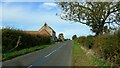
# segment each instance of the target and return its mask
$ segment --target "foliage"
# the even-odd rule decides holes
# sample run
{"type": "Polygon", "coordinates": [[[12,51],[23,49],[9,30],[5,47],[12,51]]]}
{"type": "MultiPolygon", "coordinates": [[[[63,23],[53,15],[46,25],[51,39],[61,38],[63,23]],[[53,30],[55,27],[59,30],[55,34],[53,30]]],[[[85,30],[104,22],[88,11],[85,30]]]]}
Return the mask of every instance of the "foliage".
{"type": "Polygon", "coordinates": [[[86,48],[87,46],[90,50],[93,46],[94,42],[94,37],[92,36],[87,36],[86,41],[86,48]]]}
{"type": "Polygon", "coordinates": [[[116,30],[113,34],[106,34],[93,37],[95,36],[90,36],[84,37],[86,36],[79,37],[77,41],[83,46],[89,48],[90,49],[91,48],[95,53],[95,55],[107,61],[107,62],[111,62],[113,65],[120,66],[120,28],[117,32],[116,30]]]}
{"type": "Polygon", "coordinates": [[[78,38],[78,42],[84,46],[85,47],[89,49],[91,49],[94,43],[94,37],[92,36],[86,36],[88,37],[83,36],[78,38]]]}
{"type": "Polygon", "coordinates": [[[99,49],[101,48],[101,51],[100,52],[102,57],[104,57],[104,59],[114,64],[115,65],[120,66],[120,29],[115,33],[113,34],[115,35],[108,35],[106,39],[106,41],[103,46],[102,44],[99,49]]]}
{"type": "Polygon", "coordinates": [[[83,46],[85,46],[85,42],[86,38],[85,36],[81,36],[80,38],[79,36],[77,41],[83,46]]]}
{"type": "Polygon", "coordinates": [[[77,35],[73,35],[72,40],[73,40],[77,39],[77,35]]]}
{"type": "Polygon", "coordinates": [[[64,41],[67,41],[71,39],[66,38],[68,39],[64,39],[64,41]]]}
{"type": "Polygon", "coordinates": [[[27,34],[23,31],[10,28],[5,28],[3,29],[2,30],[2,50],[3,54],[5,52],[11,51],[11,49],[12,49],[16,46],[18,41],[19,37],[21,37],[20,40],[20,41],[17,48],[13,49],[16,50],[19,50],[25,48],[32,47],[38,45],[46,44],[50,43],[50,37],[45,35],[35,35],[27,34]]]}
{"type": "Polygon", "coordinates": [[[81,23],[84,24],[85,24],[90,27],[91,27],[91,30],[95,33],[97,34],[95,35],[100,35],[104,33],[104,32],[108,32],[112,29],[115,29],[116,27],[116,25],[120,25],[120,2],[59,2],[58,4],[61,9],[62,9],[61,18],[65,20],[68,20],[81,23]]]}
{"type": "Polygon", "coordinates": [[[59,42],[63,42],[64,41],[64,37],[63,33],[60,33],[58,36],[57,42],[58,41],[59,42]]]}

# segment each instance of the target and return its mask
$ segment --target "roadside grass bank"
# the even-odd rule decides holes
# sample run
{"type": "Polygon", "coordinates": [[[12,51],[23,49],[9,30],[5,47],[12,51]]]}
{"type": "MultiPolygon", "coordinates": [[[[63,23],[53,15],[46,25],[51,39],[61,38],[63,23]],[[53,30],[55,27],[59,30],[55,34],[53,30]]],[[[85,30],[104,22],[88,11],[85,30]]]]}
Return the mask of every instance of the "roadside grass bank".
{"type": "Polygon", "coordinates": [[[42,45],[38,46],[40,45],[37,46],[26,48],[16,51],[6,52],[7,53],[2,53],[2,61],[5,61],[16,57],[30,53],[36,51],[46,48],[55,44],[57,43],[54,42],[46,45],[44,45],[40,46],[42,45]]]}
{"type": "Polygon", "coordinates": [[[81,47],[78,43],[74,41],[73,44],[73,49],[72,53],[73,55],[72,59],[73,63],[73,66],[103,66],[103,68],[109,68],[110,65],[106,63],[106,62],[101,60],[94,55],[90,53],[89,53],[82,48],[81,47]]]}
{"type": "Polygon", "coordinates": [[[84,47],[87,51],[90,51],[91,50],[95,56],[103,60],[104,61],[105,61],[110,64],[110,65],[114,67],[115,65],[115,68],[117,67],[120,68],[120,28],[118,28],[118,29],[112,32],[107,33],[100,35],[96,36],[90,35],[86,36],[82,36],[78,37],[74,35],[72,38],[72,39],[77,42],[82,46],[80,47],[84,47]]]}

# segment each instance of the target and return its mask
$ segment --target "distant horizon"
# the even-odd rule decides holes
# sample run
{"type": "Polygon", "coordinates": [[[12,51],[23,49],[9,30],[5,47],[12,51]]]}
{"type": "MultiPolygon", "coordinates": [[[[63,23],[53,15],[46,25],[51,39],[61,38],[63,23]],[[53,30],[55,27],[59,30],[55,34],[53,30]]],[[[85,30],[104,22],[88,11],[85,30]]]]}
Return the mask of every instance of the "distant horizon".
{"type": "Polygon", "coordinates": [[[56,13],[60,14],[61,13],[61,9],[58,7],[56,3],[52,3],[40,2],[29,2],[31,3],[25,2],[2,2],[2,6],[1,4],[0,9],[1,7],[0,12],[4,11],[3,12],[5,13],[2,13],[2,17],[0,17],[0,20],[2,20],[2,25],[0,25],[2,27],[10,27],[22,30],[31,30],[36,31],[40,29],[44,24],[46,22],[48,25],[49,26],[55,30],[57,38],[59,33],[63,33],[65,37],[66,38],[70,38],[70,40],[73,35],[77,35],[78,37],[81,36],[93,35],[95,34],[91,32],[89,27],[83,24],[76,22],[76,23],[74,22],[62,20],[59,16],[56,16],[56,13]]]}

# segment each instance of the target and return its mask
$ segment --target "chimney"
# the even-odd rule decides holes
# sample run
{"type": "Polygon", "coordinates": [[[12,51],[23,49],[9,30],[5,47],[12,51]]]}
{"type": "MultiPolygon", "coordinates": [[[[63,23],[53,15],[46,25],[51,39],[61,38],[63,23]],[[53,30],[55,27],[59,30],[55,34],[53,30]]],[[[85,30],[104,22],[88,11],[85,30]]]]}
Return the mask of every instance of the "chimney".
{"type": "Polygon", "coordinates": [[[45,26],[47,26],[46,21],[44,25],[45,26]]]}

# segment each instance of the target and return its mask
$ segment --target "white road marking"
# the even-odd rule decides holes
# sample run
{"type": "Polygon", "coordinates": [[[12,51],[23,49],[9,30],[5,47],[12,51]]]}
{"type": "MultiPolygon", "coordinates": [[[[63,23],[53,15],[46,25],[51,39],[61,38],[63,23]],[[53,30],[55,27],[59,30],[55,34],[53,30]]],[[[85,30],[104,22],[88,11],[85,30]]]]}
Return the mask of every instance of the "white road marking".
{"type": "Polygon", "coordinates": [[[59,47],[60,49],[63,45],[59,47]]]}
{"type": "MultiPolygon", "coordinates": [[[[53,50],[52,52],[45,56],[45,58],[46,58],[55,52],[57,50],[53,50]]],[[[30,68],[34,65],[31,65],[26,68],[30,68]]],[[[57,49],[61,48],[63,45],[62,45],[57,48],[57,49]]]]}
{"type": "MultiPolygon", "coordinates": [[[[55,52],[57,50],[53,50],[52,52],[45,56],[45,58],[46,58],[55,52]]],[[[60,48],[64,45],[57,47],[60,48]]]]}
{"type": "Polygon", "coordinates": [[[53,51],[44,57],[47,57],[54,53],[56,50],[53,51]]]}
{"type": "Polygon", "coordinates": [[[32,67],[32,65],[31,65],[26,68],[28,68],[32,67]]]}

